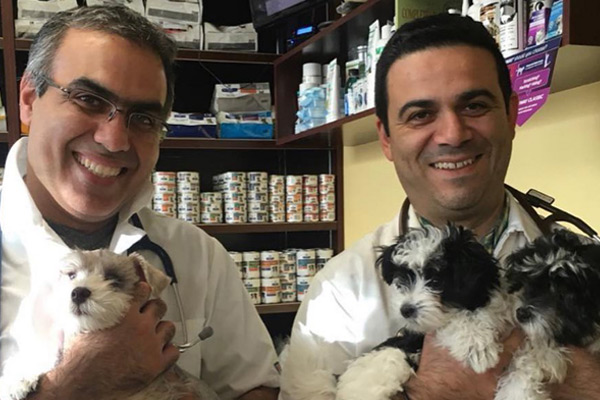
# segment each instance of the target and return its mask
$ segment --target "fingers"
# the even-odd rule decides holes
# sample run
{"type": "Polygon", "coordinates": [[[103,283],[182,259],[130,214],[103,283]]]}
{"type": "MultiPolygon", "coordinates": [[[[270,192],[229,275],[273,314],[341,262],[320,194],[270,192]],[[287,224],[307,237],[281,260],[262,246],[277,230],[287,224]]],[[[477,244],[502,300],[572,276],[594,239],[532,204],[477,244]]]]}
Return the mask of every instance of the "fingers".
{"type": "Polygon", "coordinates": [[[144,282],[140,282],[136,284],[135,290],[133,295],[132,308],[134,304],[139,305],[138,310],[150,299],[151,289],[148,283],[144,282]]]}
{"type": "Polygon", "coordinates": [[[519,348],[525,337],[524,333],[520,329],[516,328],[510,334],[503,342],[503,351],[501,355],[498,363],[495,369],[498,371],[503,372],[509,365],[515,351],[519,348]]]}

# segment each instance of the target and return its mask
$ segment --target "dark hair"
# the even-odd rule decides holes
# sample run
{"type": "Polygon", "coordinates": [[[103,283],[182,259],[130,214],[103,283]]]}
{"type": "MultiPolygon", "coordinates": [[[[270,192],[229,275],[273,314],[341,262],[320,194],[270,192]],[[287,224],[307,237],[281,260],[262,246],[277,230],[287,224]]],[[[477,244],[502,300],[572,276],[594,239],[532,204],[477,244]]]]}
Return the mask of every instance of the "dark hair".
{"type": "Polygon", "coordinates": [[[111,5],[109,6],[95,6],[76,8],[55,14],[44,24],[31,45],[28,62],[25,72],[26,77],[31,80],[35,87],[38,96],[43,95],[48,85],[43,76],[52,76],[53,63],[56,52],[59,47],[66,32],[71,28],[92,31],[97,31],[120,36],[150,50],[160,57],[165,72],[167,87],[167,97],[163,109],[165,113],[169,112],[172,106],[174,97],[174,77],[173,64],[177,49],[174,41],[165,34],[161,28],[147,20],[144,16],[122,5],[111,5]]]}
{"type": "Polygon", "coordinates": [[[510,97],[512,90],[509,72],[504,59],[495,41],[482,24],[467,17],[445,13],[414,20],[402,25],[390,39],[383,51],[376,67],[375,96],[376,115],[382,122],[386,132],[389,136],[389,122],[387,118],[388,99],[387,88],[387,75],[393,63],[398,59],[415,52],[430,48],[438,48],[459,45],[465,45],[485,49],[493,55],[496,66],[500,88],[502,92],[507,112],[510,97]]]}

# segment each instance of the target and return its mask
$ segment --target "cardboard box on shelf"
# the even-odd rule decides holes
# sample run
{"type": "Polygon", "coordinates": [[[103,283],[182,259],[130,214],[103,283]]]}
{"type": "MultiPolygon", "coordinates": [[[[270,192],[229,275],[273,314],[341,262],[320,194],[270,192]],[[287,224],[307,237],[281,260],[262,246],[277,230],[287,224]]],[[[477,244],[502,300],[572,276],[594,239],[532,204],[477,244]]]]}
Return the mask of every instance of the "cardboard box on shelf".
{"type": "Polygon", "coordinates": [[[51,0],[47,1],[33,0],[17,0],[17,19],[26,20],[47,20],[53,15],[59,12],[78,7],[77,0],[51,0]]]}
{"type": "Polygon", "coordinates": [[[190,137],[217,138],[217,123],[216,118],[213,114],[191,113],[180,113],[172,112],[167,122],[171,129],[167,137],[190,137]]]}
{"type": "Polygon", "coordinates": [[[198,24],[201,22],[202,14],[202,7],[200,2],[190,2],[163,0],[147,0],[146,5],[146,16],[150,21],[158,23],[191,24],[198,24]]]}
{"type": "Polygon", "coordinates": [[[86,4],[89,6],[100,5],[105,5],[118,4],[123,5],[137,12],[142,15],[145,15],[144,5],[142,0],[86,0],[86,4]]]}
{"type": "Polygon", "coordinates": [[[273,138],[273,124],[272,115],[270,111],[264,112],[231,113],[219,112],[217,115],[217,120],[219,124],[219,137],[231,139],[269,139],[273,138]]]}
{"type": "Polygon", "coordinates": [[[204,50],[216,50],[239,51],[250,51],[254,52],[258,50],[257,34],[251,24],[247,24],[235,26],[216,26],[205,21],[204,26],[204,33],[205,37],[204,44],[204,50]]]}
{"type": "Polygon", "coordinates": [[[271,96],[268,82],[260,83],[216,84],[211,104],[211,110],[215,115],[219,112],[246,112],[271,111],[271,96]]]}
{"type": "Polygon", "coordinates": [[[199,50],[202,48],[203,34],[201,24],[195,23],[185,24],[164,21],[160,22],[157,22],[170,37],[175,40],[179,47],[194,49],[199,50]]]}

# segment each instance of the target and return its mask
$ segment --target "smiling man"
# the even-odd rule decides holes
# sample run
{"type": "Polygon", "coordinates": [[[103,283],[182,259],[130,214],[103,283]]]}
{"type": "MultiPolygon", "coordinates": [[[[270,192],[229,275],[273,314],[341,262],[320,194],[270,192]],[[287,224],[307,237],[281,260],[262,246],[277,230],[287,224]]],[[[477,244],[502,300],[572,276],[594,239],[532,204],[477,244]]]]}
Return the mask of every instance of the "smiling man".
{"type": "MultiPolygon", "coordinates": [[[[0,205],[2,241],[0,332],[0,358],[3,363],[19,350],[30,356],[26,370],[51,370],[41,377],[28,399],[120,399],[139,390],[176,362],[190,374],[205,381],[222,399],[276,399],[278,383],[277,358],[270,338],[238,276],[233,260],[219,243],[191,224],[160,216],[147,208],[154,190],[149,177],[158,159],[160,142],[168,128],[165,121],[173,103],[174,89],[173,61],[177,50],[172,40],[142,16],[122,6],[80,8],[56,14],[42,28],[31,46],[29,61],[20,86],[20,120],[30,128],[29,137],[17,141],[8,154],[0,205]],[[146,283],[139,283],[136,296],[121,323],[110,329],[81,335],[70,348],[62,349],[59,313],[52,309],[51,293],[59,275],[60,261],[76,248],[88,250],[104,248],[123,254],[147,237],[163,249],[170,257],[179,282],[180,299],[171,287],[166,289],[161,300],[148,300],[150,289],[146,283]],[[210,326],[215,335],[187,350],[181,357],[173,343],[184,344],[210,326]]],[[[155,253],[141,249],[140,254],[158,268],[167,267],[155,253]]],[[[15,374],[12,364],[3,368],[1,378],[15,374]]]]}
{"type": "MultiPolygon", "coordinates": [[[[385,283],[375,267],[380,247],[391,245],[400,234],[410,228],[428,225],[443,226],[449,221],[470,228],[492,255],[502,260],[514,250],[541,234],[540,227],[504,185],[514,138],[518,99],[512,91],[508,69],[494,40],[480,23],[455,15],[443,14],[413,21],[402,26],[388,42],[377,65],[375,93],[378,137],[385,157],[394,164],[400,182],[408,197],[397,217],[377,229],[331,260],[315,278],[297,314],[282,376],[282,399],[334,399],[335,376],[343,373],[348,363],[396,334],[403,326],[399,310],[390,309],[385,283]]],[[[504,352],[497,366],[486,373],[478,374],[457,362],[430,337],[426,338],[418,373],[409,381],[399,399],[424,400],[493,400],[498,378],[521,340],[520,332],[515,332],[504,342],[504,352]]],[[[591,383],[600,373],[597,359],[581,350],[573,349],[570,376],[565,384],[554,388],[553,399],[597,399],[600,390],[591,383]]]]}

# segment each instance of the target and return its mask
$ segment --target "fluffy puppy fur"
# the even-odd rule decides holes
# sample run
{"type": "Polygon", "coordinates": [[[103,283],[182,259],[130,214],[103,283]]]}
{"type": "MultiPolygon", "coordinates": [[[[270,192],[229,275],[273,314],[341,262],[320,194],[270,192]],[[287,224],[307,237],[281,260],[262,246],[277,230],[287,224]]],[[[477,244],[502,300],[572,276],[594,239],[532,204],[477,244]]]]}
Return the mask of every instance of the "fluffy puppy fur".
{"type": "MultiPolygon", "coordinates": [[[[58,279],[54,287],[52,295],[48,301],[52,302],[57,322],[63,332],[63,346],[57,350],[55,364],[60,361],[63,349],[67,349],[74,338],[79,334],[106,329],[118,324],[128,309],[133,298],[136,284],[142,275],[152,288],[152,297],[157,297],[169,283],[170,279],[161,271],[147,263],[143,257],[135,253],[129,256],[119,255],[106,250],[75,251],[62,262],[58,279]]],[[[40,376],[50,370],[54,365],[44,369],[32,368],[31,355],[25,349],[8,360],[4,369],[5,373],[0,384],[0,400],[22,400],[36,388],[40,376]]],[[[176,383],[169,381],[162,375],[143,391],[131,396],[126,400],[175,400],[187,393],[197,393],[204,400],[218,399],[206,385],[174,366],[172,371],[183,380],[176,383]]]]}
{"type": "Polygon", "coordinates": [[[499,382],[496,400],[546,400],[550,398],[545,383],[562,382],[566,375],[569,361],[567,346],[583,347],[596,354],[600,349],[600,297],[597,292],[600,285],[600,246],[565,230],[559,230],[547,237],[541,237],[507,257],[506,278],[509,284],[509,291],[515,295],[515,318],[527,337],[520,349],[515,354],[507,373],[499,382]]]}
{"type": "Polygon", "coordinates": [[[384,249],[378,261],[383,279],[389,285],[391,304],[404,318],[406,325],[400,337],[389,339],[371,352],[360,357],[352,363],[338,381],[337,399],[346,400],[386,400],[403,389],[403,385],[412,375],[418,364],[424,334],[435,331],[438,343],[448,349],[452,356],[479,374],[496,365],[503,347],[498,338],[505,333],[511,325],[511,308],[504,293],[500,288],[500,275],[497,262],[474,237],[473,233],[461,227],[449,225],[442,230],[431,227],[411,230],[399,238],[397,243],[384,249]]]}

